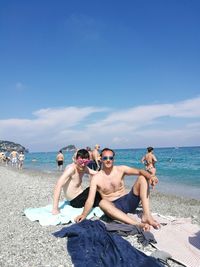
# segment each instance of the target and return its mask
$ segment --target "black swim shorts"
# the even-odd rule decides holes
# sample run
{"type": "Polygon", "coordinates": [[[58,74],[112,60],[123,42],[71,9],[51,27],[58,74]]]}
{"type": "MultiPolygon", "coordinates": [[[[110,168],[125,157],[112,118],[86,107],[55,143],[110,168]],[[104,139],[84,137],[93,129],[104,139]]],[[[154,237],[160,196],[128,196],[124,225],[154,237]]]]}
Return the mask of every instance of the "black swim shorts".
{"type": "Polygon", "coordinates": [[[59,161],[57,162],[58,166],[59,166],[63,165],[63,161],[59,161]]]}
{"type": "MultiPolygon", "coordinates": [[[[70,201],[70,205],[73,207],[77,208],[81,208],[84,207],[84,206],[89,194],[89,187],[87,188],[80,194],[75,198],[74,199],[70,201]]],[[[95,200],[93,206],[93,207],[97,207],[98,206],[100,201],[101,201],[101,197],[99,193],[100,192],[96,192],[95,200]]]]}

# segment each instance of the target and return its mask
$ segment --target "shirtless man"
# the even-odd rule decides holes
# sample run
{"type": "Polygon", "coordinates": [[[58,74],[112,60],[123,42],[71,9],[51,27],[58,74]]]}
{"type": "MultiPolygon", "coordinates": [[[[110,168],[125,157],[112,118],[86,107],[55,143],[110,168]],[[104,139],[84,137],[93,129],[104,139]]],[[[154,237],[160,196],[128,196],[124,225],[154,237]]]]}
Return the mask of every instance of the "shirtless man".
{"type": "MultiPolygon", "coordinates": [[[[67,166],[63,173],[58,180],[55,186],[54,193],[52,214],[55,215],[59,213],[60,212],[58,206],[62,188],[66,199],[71,201],[70,202],[71,206],[78,208],[80,208],[84,206],[85,202],[87,199],[89,191],[89,187],[84,190],[83,191],[82,184],[82,179],[84,175],[84,174],[88,174],[92,176],[97,173],[97,172],[88,168],[87,165],[89,162],[89,155],[88,151],[84,149],[81,149],[77,151],[76,156],[76,161],[71,164],[67,166]]],[[[101,198],[99,194],[97,194],[94,202],[94,206],[98,206],[99,202],[100,202],[101,198]]]]}
{"type": "Polygon", "coordinates": [[[98,171],[99,169],[100,171],[100,164],[101,160],[100,162],[101,157],[99,151],[100,147],[97,143],[94,148],[94,149],[91,154],[93,162],[93,166],[92,168],[98,171]]]}
{"type": "Polygon", "coordinates": [[[154,154],[153,153],[153,147],[148,147],[147,150],[147,154],[142,157],[141,162],[146,165],[146,169],[150,174],[155,175],[156,173],[155,162],[156,164],[157,160],[154,154]]]}
{"type": "Polygon", "coordinates": [[[101,153],[102,161],[102,169],[95,175],[91,181],[89,195],[84,207],[83,213],[75,218],[76,222],[79,222],[85,219],[93,205],[96,192],[97,190],[99,192],[102,198],[101,202],[99,204],[100,208],[104,211],[105,214],[112,218],[128,224],[137,225],[145,230],[149,230],[151,225],[156,228],[159,226],[159,223],[154,220],[150,212],[149,199],[149,185],[155,186],[158,182],[157,176],[150,175],[147,171],[133,168],[124,165],[118,166],[113,166],[114,158],[115,154],[113,150],[108,148],[104,148],[101,153]],[[124,178],[125,175],[138,175],[138,177],[130,192],[129,191],[128,195],[125,189],[124,178]],[[143,210],[143,214],[141,223],[136,222],[135,220],[127,215],[127,213],[133,213],[138,206],[141,199],[143,210]]]}
{"type": "Polygon", "coordinates": [[[62,170],[63,168],[64,156],[62,152],[62,150],[60,150],[56,157],[57,165],[58,170],[62,170]]]}

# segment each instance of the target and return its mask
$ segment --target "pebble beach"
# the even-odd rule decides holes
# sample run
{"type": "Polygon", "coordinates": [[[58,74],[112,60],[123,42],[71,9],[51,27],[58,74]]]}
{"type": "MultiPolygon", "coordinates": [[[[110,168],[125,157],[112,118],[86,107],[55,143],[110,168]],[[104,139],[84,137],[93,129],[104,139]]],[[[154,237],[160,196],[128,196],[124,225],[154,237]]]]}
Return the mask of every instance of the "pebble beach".
{"type": "MultiPolygon", "coordinates": [[[[64,267],[73,266],[71,259],[66,249],[66,239],[55,238],[52,233],[61,229],[64,225],[43,227],[37,222],[30,222],[23,214],[24,209],[31,207],[38,207],[45,206],[52,203],[52,199],[54,186],[57,179],[60,175],[60,173],[49,174],[37,171],[25,170],[18,170],[10,167],[0,166],[0,193],[1,197],[0,230],[0,266],[5,267],[64,267]]],[[[159,193],[156,189],[151,191],[151,211],[166,215],[178,217],[191,217],[193,222],[200,225],[200,201],[198,200],[167,195],[159,193]]],[[[130,236],[126,238],[132,245],[144,251],[154,251],[154,248],[150,245],[144,248],[139,244],[135,236],[130,236]]],[[[169,259],[168,265],[174,267],[182,265],[169,259]]]]}

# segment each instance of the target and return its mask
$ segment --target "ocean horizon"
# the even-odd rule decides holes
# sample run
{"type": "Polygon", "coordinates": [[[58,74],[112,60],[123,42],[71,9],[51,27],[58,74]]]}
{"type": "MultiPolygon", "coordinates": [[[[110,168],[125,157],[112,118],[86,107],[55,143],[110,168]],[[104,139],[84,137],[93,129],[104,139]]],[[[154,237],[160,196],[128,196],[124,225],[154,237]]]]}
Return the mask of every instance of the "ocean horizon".
{"type": "MultiPolygon", "coordinates": [[[[154,153],[156,156],[158,161],[156,165],[157,171],[156,175],[159,177],[159,183],[155,190],[169,194],[169,193],[180,196],[189,198],[200,199],[200,146],[196,146],[194,147],[176,147],[154,148],[154,153]]],[[[57,152],[31,152],[26,154],[24,166],[25,169],[39,170],[48,173],[58,172],[57,169],[56,158],[57,152]]],[[[146,152],[146,148],[136,148],[134,149],[115,149],[116,154],[115,159],[115,165],[126,165],[137,168],[144,168],[144,165],[140,161],[142,157],[146,152]]],[[[63,165],[66,166],[72,162],[72,157],[75,151],[64,151],[65,160],[63,165]]],[[[125,179],[127,187],[131,187],[135,180],[135,177],[131,176],[127,176],[125,179]]]]}

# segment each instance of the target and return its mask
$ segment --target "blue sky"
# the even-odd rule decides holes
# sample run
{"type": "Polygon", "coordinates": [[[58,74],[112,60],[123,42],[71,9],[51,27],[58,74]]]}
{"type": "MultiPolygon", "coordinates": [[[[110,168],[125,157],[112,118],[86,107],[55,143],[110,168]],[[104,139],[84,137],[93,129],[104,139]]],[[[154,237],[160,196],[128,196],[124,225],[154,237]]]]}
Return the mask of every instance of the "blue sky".
{"type": "Polygon", "coordinates": [[[0,7],[0,78],[1,101],[0,124],[0,140],[8,140],[18,142],[33,151],[55,151],[68,144],[74,144],[78,147],[93,146],[97,143],[114,148],[137,148],[151,145],[155,147],[200,145],[200,2],[191,0],[147,0],[101,1],[65,0],[53,1],[1,0],[0,7]]]}

